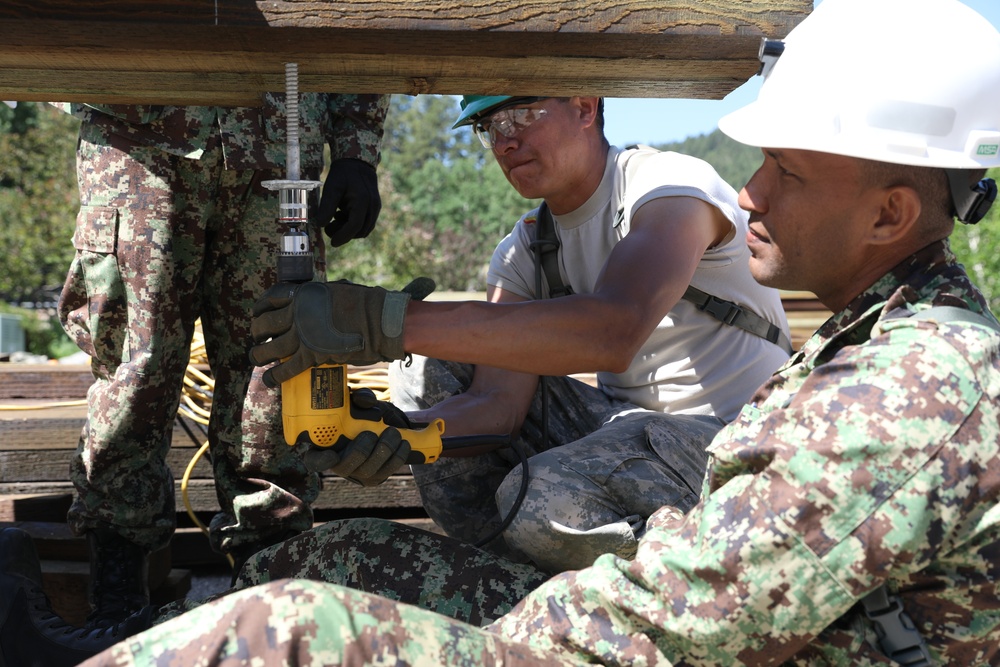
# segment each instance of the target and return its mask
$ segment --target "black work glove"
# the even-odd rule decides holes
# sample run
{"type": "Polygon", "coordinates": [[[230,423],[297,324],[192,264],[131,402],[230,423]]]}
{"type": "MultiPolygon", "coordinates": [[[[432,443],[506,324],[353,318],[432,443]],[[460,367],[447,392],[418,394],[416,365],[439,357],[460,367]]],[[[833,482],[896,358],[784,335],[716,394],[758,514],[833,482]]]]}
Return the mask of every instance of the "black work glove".
{"type": "Polygon", "coordinates": [[[351,413],[354,418],[385,422],[387,426],[380,435],[371,431],[364,431],[352,440],[343,437],[331,447],[311,446],[304,455],[304,463],[308,469],[317,472],[329,470],[342,477],[365,486],[375,486],[383,482],[406,463],[411,451],[410,443],[402,437],[398,428],[413,429],[413,425],[404,412],[389,402],[378,401],[373,391],[365,388],[350,391],[351,413]]]}
{"type": "Polygon", "coordinates": [[[343,158],[335,160],[331,163],[322,191],[322,195],[316,216],[318,224],[324,228],[332,246],[340,246],[355,238],[366,238],[374,228],[381,208],[381,203],[375,168],[360,159],[343,158]]]}
{"type": "Polygon", "coordinates": [[[312,367],[327,364],[349,364],[361,366],[403,358],[403,328],[407,305],[411,298],[421,300],[434,290],[434,282],[428,278],[417,278],[399,292],[342,281],[329,283],[309,282],[300,284],[280,283],[267,290],[255,304],[251,330],[256,345],[251,349],[250,357],[254,364],[261,366],[276,361],[283,360],[263,373],[262,379],[268,387],[275,387],[312,367]]]}

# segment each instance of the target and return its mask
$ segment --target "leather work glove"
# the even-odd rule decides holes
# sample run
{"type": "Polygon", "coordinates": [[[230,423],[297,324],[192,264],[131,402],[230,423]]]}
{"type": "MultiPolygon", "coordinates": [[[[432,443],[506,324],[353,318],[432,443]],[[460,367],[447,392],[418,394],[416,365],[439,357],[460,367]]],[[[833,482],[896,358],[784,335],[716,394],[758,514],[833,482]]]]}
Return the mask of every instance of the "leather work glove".
{"type": "Polygon", "coordinates": [[[375,486],[383,482],[406,463],[411,451],[410,443],[402,437],[398,428],[412,429],[414,426],[404,412],[391,403],[378,401],[373,391],[365,388],[350,391],[351,413],[353,418],[376,422],[382,420],[387,426],[380,435],[372,431],[365,431],[343,445],[344,437],[332,447],[311,446],[304,455],[304,463],[309,470],[316,472],[329,471],[363,486],[375,486]]]}
{"type": "Polygon", "coordinates": [[[374,228],[381,208],[381,202],[375,168],[360,159],[345,158],[334,160],[331,164],[322,191],[322,195],[316,216],[318,224],[323,227],[330,240],[330,244],[335,247],[345,244],[352,239],[367,237],[374,228]]]}
{"type": "Polygon", "coordinates": [[[403,328],[407,305],[410,299],[423,299],[434,290],[434,282],[428,278],[417,278],[400,291],[388,291],[379,287],[369,287],[343,281],[329,283],[309,282],[300,284],[280,283],[267,290],[254,306],[251,330],[256,345],[251,349],[250,358],[258,366],[281,360],[278,364],[265,371],[262,378],[267,386],[275,387],[312,367],[327,364],[349,364],[361,366],[403,358],[403,328]]]}

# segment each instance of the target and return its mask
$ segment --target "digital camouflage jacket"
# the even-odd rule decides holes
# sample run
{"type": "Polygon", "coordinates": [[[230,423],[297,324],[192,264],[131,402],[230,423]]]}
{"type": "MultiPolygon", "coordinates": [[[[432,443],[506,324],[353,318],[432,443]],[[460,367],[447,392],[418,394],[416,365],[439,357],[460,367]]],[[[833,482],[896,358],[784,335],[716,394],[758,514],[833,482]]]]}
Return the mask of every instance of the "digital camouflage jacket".
{"type": "Polygon", "coordinates": [[[890,663],[874,646],[874,631],[857,611],[857,601],[884,583],[901,597],[905,609],[927,641],[937,664],[972,666],[998,664],[1000,632],[1000,336],[986,325],[913,319],[912,314],[941,304],[985,312],[988,306],[943,241],[927,247],[878,281],[830,320],[755,394],[750,405],[715,438],[701,503],[685,517],[668,507],[655,514],[633,561],[603,555],[592,567],[553,578],[488,629],[510,638],[605,664],[654,665],[865,665],[890,663]]]}
{"type": "MultiPolygon", "coordinates": [[[[119,136],[138,144],[153,147],[177,155],[199,158],[216,132],[221,140],[227,169],[253,169],[284,168],[286,152],[285,94],[266,93],[260,107],[228,107],[54,103],[57,107],[110,134],[119,136]]],[[[301,162],[302,168],[323,168],[323,145],[330,144],[331,159],[357,158],[377,167],[380,157],[379,148],[389,101],[389,96],[319,93],[303,93],[299,102],[301,162]]]]}

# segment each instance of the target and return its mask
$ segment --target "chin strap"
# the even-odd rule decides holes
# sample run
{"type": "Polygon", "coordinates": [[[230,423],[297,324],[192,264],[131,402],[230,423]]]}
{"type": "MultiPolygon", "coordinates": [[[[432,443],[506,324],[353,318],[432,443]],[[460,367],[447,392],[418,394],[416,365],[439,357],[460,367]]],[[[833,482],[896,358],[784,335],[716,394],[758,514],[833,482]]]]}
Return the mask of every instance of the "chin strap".
{"type": "Polygon", "coordinates": [[[970,174],[981,173],[967,170],[948,169],[947,172],[954,205],[954,214],[962,222],[966,224],[976,224],[984,217],[997,197],[998,190],[996,182],[991,178],[984,178],[970,185],[970,174]]]}

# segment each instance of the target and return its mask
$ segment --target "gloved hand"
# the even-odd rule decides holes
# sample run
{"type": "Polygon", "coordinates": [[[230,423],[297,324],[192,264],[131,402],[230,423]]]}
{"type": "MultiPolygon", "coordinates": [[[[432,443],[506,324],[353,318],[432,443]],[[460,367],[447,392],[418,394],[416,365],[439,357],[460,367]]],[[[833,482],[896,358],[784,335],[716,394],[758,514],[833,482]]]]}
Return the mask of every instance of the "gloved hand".
{"type": "Polygon", "coordinates": [[[428,278],[417,278],[399,292],[342,281],[330,283],[309,282],[301,284],[279,283],[271,288],[255,303],[251,331],[257,345],[251,349],[250,358],[257,365],[284,360],[264,372],[262,379],[270,387],[275,387],[311,367],[326,364],[351,364],[360,366],[403,358],[403,328],[407,305],[411,298],[423,299],[434,290],[434,282],[428,278]]]}
{"type": "Polygon", "coordinates": [[[381,208],[381,203],[375,168],[360,159],[343,158],[335,160],[330,165],[316,216],[318,224],[323,226],[332,246],[340,246],[355,238],[366,238],[374,228],[381,208]]]}
{"type": "Polygon", "coordinates": [[[410,445],[395,427],[411,429],[415,427],[404,412],[389,402],[379,402],[372,389],[363,388],[350,391],[351,411],[353,418],[384,422],[387,426],[380,435],[370,431],[364,431],[346,445],[327,447],[311,446],[304,455],[304,463],[308,469],[317,472],[329,470],[340,476],[365,486],[374,486],[380,484],[406,463],[411,451],[410,445]]]}

